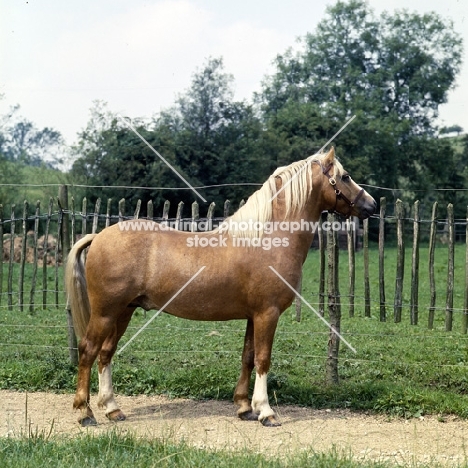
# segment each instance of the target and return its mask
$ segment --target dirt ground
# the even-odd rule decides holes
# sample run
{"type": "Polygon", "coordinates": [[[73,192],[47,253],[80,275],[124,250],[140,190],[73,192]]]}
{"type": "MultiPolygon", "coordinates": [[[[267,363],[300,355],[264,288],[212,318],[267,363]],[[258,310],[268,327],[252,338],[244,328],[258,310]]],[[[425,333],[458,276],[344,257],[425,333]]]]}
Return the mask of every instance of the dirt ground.
{"type": "Polygon", "coordinates": [[[383,416],[373,416],[356,413],[346,410],[316,410],[293,406],[280,406],[277,410],[283,426],[276,428],[264,428],[260,423],[241,421],[236,417],[233,403],[226,401],[197,401],[177,399],[173,400],[159,396],[142,396],[132,397],[118,396],[117,400],[127,416],[127,421],[115,424],[108,421],[96,405],[96,396],[90,401],[100,425],[90,428],[81,428],[77,422],[78,414],[71,409],[73,396],[48,393],[21,393],[0,391],[1,406],[0,413],[0,437],[13,436],[40,431],[54,435],[74,435],[88,431],[96,434],[116,429],[149,438],[161,438],[174,441],[183,440],[199,448],[228,449],[247,449],[263,453],[268,456],[283,456],[302,450],[327,451],[335,447],[338,451],[353,455],[356,459],[391,460],[402,466],[415,465],[421,462],[438,462],[448,466],[457,465],[468,460],[468,422],[454,417],[444,418],[443,422],[434,416],[411,420],[389,419],[383,416]]]}

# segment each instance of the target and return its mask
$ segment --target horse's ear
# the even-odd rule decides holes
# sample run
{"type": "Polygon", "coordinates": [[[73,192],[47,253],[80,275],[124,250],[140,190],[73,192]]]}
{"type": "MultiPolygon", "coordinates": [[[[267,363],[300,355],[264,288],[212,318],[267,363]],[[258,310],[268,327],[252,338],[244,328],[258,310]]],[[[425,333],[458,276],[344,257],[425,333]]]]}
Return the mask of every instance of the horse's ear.
{"type": "Polygon", "coordinates": [[[333,164],[333,163],[335,159],[335,151],[333,146],[332,146],[328,153],[325,156],[323,160],[323,165],[326,166],[333,164]]]}

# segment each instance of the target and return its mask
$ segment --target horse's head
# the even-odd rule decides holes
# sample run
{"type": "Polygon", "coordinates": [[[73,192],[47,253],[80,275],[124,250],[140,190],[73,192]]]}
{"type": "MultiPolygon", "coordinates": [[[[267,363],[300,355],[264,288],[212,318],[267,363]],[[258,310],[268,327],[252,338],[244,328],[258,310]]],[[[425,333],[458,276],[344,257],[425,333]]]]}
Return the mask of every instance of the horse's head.
{"type": "Polygon", "coordinates": [[[320,167],[321,175],[325,178],[322,193],[324,204],[324,208],[330,211],[347,217],[352,216],[356,216],[361,219],[365,219],[371,216],[376,211],[377,205],[373,197],[367,193],[364,189],[354,182],[349,174],[335,158],[334,148],[332,147],[329,152],[320,159],[314,160],[320,167]]]}

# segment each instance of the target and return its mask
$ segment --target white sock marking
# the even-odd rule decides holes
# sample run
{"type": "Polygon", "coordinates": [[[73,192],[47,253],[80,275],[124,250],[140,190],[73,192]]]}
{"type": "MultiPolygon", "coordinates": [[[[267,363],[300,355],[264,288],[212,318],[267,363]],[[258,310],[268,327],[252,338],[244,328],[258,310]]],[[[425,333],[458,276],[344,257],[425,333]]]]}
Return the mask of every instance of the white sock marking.
{"type": "Polygon", "coordinates": [[[254,391],[252,399],[252,405],[253,411],[259,415],[259,419],[260,421],[266,418],[275,414],[269,404],[267,389],[267,374],[260,375],[256,373],[255,385],[254,386],[254,391]]]}
{"type": "Polygon", "coordinates": [[[99,384],[98,405],[105,408],[107,414],[119,409],[114,397],[112,382],[112,374],[111,363],[107,366],[103,367],[102,372],[98,372],[99,384]]]}

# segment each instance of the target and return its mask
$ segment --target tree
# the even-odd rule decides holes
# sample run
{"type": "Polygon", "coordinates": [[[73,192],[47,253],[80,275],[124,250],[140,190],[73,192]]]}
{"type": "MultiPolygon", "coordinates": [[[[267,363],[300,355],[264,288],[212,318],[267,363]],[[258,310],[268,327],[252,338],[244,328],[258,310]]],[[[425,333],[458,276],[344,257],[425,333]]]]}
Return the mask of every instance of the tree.
{"type": "Polygon", "coordinates": [[[271,131],[279,130],[290,143],[287,160],[295,159],[299,147],[319,149],[354,113],[358,118],[336,141],[340,155],[346,165],[361,181],[392,188],[420,186],[421,174],[425,180],[441,181],[447,159],[453,159],[453,151],[444,147],[444,156],[441,160],[439,151],[434,151],[432,139],[436,132],[435,120],[440,104],[444,103],[460,68],[462,45],[459,35],[454,32],[451,23],[440,18],[435,13],[420,15],[406,12],[384,13],[377,20],[366,2],[360,0],[340,1],[328,8],[326,17],[319,24],[315,33],[307,34],[302,41],[303,48],[298,52],[289,51],[277,57],[275,74],[267,78],[257,99],[264,112],[266,124],[271,131]]]}
{"type": "Polygon", "coordinates": [[[62,135],[57,131],[48,127],[39,130],[34,123],[18,115],[20,106],[18,105],[11,108],[9,112],[0,118],[0,151],[6,160],[14,162],[19,162],[29,165],[38,166],[43,165],[56,168],[63,165],[68,154],[62,135]]]}
{"type": "MultiPolygon", "coordinates": [[[[72,174],[76,180],[91,187],[78,195],[85,195],[94,203],[98,197],[113,198],[116,204],[122,198],[126,198],[130,206],[134,207],[139,199],[144,203],[143,214],[147,202],[151,200],[158,205],[166,194],[171,195],[171,191],[162,193],[157,187],[175,187],[180,186],[180,181],[159,157],[130,129],[116,115],[109,111],[105,103],[97,101],[91,111],[91,117],[86,128],[79,136],[78,144],[74,149],[75,160],[72,167],[72,174]]],[[[149,130],[145,122],[136,119],[131,123],[143,137],[154,147],[160,149],[161,141],[154,131],[149,130]]],[[[171,154],[164,151],[164,157],[174,166],[178,165],[171,154]]]]}
{"type": "MultiPolygon", "coordinates": [[[[226,198],[237,199],[248,196],[253,191],[253,187],[223,187],[218,185],[242,183],[260,183],[270,174],[272,166],[271,159],[262,149],[262,125],[255,113],[253,107],[244,102],[233,101],[232,76],[224,72],[223,62],[220,58],[208,60],[204,67],[195,73],[190,88],[178,98],[174,107],[163,113],[155,123],[155,133],[166,137],[166,150],[173,154],[176,162],[193,185],[216,186],[206,190],[206,198],[220,206],[226,198]]],[[[193,199],[193,195],[187,191],[181,198],[188,201],[193,199]]]]}
{"type": "Polygon", "coordinates": [[[464,130],[460,125],[451,125],[453,126],[446,127],[442,127],[439,132],[440,132],[441,135],[447,135],[451,133],[456,133],[458,137],[464,130]]]}
{"type": "MultiPolygon", "coordinates": [[[[205,68],[195,75],[191,88],[178,99],[174,108],[165,111],[150,123],[135,119],[132,123],[142,137],[168,161],[193,186],[214,186],[201,191],[209,202],[216,201],[219,216],[226,198],[239,201],[252,193],[256,186],[232,186],[228,184],[251,182],[260,184],[271,171],[270,160],[261,149],[262,126],[252,107],[242,102],[232,102],[232,92],[229,88],[229,76],[223,72],[221,60],[210,60],[205,68]]],[[[179,200],[189,205],[195,200],[200,201],[158,156],[131,130],[115,115],[110,112],[104,103],[96,102],[91,112],[91,118],[86,128],[80,135],[78,144],[74,150],[75,158],[72,173],[76,180],[90,186],[110,186],[106,188],[92,187],[85,193],[93,203],[98,197],[111,197],[117,200],[124,196],[133,207],[140,198],[144,206],[150,199],[159,207],[165,199],[171,200],[174,211],[179,200]]]]}
{"type": "Polygon", "coordinates": [[[33,197],[37,199],[50,194],[51,189],[55,193],[55,189],[42,187],[34,189],[26,184],[53,184],[65,179],[59,169],[67,155],[68,151],[59,132],[49,128],[38,129],[34,124],[19,115],[19,105],[12,107],[8,112],[0,117],[0,182],[5,185],[0,185],[0,203],[5,206],[14,203],[20,203],[26,198],[33,197]]]}

